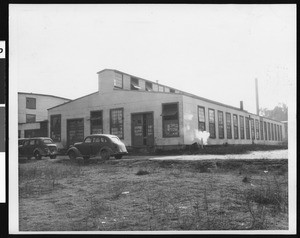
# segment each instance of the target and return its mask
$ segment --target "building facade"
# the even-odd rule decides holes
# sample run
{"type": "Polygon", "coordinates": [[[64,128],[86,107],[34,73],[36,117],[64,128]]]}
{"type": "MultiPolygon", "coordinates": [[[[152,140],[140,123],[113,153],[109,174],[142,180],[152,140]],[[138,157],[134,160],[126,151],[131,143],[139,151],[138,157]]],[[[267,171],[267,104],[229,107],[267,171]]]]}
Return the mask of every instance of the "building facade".
{"type": "Polygon", "coordinates": [[[104,133],[117,135],[127,146],[136,147],[176,148],[200,141],[199,131],[208,131],[210,136],[207,142],[210,145],[225,144],[250,144],[254,143],[275,145],[281,143],[284,136],[283,124],[281,122],[259,116],[248,112],[243,109],[230,106],[194,95],[163,85],[115,70],[107,69],[98,72],[98,91],[88,95],[48,109],[49,133],[52,139],[63,147],[67,147],[75,142],[83,140],[85,136],[96,133],[104,133]]]}
{"type": "Polygon", "coordinates": [[[69,99],[48,95],[31,93],[19,92],[18,95],[18,138],[27,138],[39,136],[48,136],[48,113],[47,109],[54,106],[70,101],[69,99]]]}

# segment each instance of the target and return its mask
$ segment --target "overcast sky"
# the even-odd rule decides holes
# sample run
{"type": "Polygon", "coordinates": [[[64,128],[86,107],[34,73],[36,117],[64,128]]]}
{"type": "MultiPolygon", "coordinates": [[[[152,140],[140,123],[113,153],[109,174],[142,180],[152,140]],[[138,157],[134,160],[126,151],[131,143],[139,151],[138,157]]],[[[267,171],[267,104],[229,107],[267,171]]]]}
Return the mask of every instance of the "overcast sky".
{"type": "Polygon", "coordinates": [[[133,75],[163,84],[191,93],[227,104],[239,107],[239,101],[244,100],[244,109],[256,113],[254,80],[258,77],[259,87],[260,107],[272,108],[282,102],[288,104],[294,97],[296,75],[296,5],[95,5],[19,5],[10,5],[10,40],[10,80],[17,80],[17,91],[49,94],[74,99],[98,90],[97,72],[106,68],[116,69],[133,75]]]}

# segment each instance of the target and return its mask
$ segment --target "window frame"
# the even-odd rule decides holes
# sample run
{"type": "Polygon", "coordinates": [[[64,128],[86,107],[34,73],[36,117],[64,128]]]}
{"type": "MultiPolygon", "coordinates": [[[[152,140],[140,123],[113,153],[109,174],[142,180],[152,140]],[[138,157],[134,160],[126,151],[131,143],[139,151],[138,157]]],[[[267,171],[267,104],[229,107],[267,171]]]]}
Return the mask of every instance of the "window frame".
{"type": "Polygon", "coordinates": [[[233,130],[234,134],[234,139],[239,139],[239,129],[238,124],[239,126],[238,121],[238,116],[237,114],[233,114],[233,128],[234,132],[233,130]],[[234,117],[235,119],[236,117],[236,125],[235,122],[234,117]]]}
{"type": "Polygon", "coordinates": [[[260,139],[263,140],[264,140],[264,134],[263,121],[261,118],[259,122],[260,130],[260,139]]]}
{"type": "Polygon", "coordinates": [[[139,78],[135,77],[130,77],[130,88],[131,90],[135,90],[137,91],[141,89],[140,85],[140,81],[139,78]],[[134,82],[135,81],[137,82],[134,82]]]}
{"type": "Polygon", "coordinates": [[[263,121],[264,125],[264,131],[265,137],[264,135],[264,140],[268,140],[268,133],[267,122],[265,121],[263,121]]]}
{"type": "Polygon", "coordinates": [[[220,110],[218,110],[218,131],[219,139],[223,139],[225,138],[224,123],[224,112],[220,110]],[[222,120],[220,120],[220,115],[222,115],[222,120]],[[223,123],[220,123],[221,122],[223,123]],[[223,133],[220,133],[221,132],[223,133]]]}
{"type": "Polygon", "coordinates": [[[245,122],[246,134],[246,138],[247,140],[251,140],[251,136],[250,123],[250,118],[246,116],[245,117],[245,122]]]}
{"type": "Polygon", "coordinates": [[[206,118],[205,107],[203,106],[199,106],[198,104],[197,108],[198,116],[198,131],[202,131],[206,131],[206,118]],[[204,122],[202,121],[200,121],[199,110],[199,109],[203,109],[204,118],[204,122]],[[204,126],[204,130],[201,130],[200,127],[200,126],[202,122],[204,126]]]}
{"type": "Polygon", "coordinates": [[[173,138],[180,137],[180,132],[179,115],[179,102],[173,102],[171,103],[162,103],[162,127],[163,125],[162,132],[163,138],[173,138]],[[165,130],[165,126],[166,122],[164,122],[168,120],[164,119],[165,116],[163,114],[164,110],[164,106],[168,105],[172,105],[176,104],[177,108],[177,118],[174,120],[177,120],[178,130],[178,131],[177,135],[166,135],[165,130]]]}
{"type": "Polygon", "coordinates": [[[123,74],[115,72],[114,84],[114,88],[116,88],[123,89],[124,85],[124,83],[123,74]],[[121,75],[121,86],[119,86],[115,83],[118,81],[116,76],[118,75],[121,75]]]}
{"type": "Polygon", "coordinates": [[[103,110],[92,110],[94,111],[90,111],[90,134],[103,134],[103,110]],[[94,119],[92,116],[92,112],[93,113],[95,112],[101,112],[101,127],[102,133],[92,133],[93,130],[92,125],[92,121],[96,121],[98,119],[94,119]]]}
{"type": "Polygon", "coordinates": [[[240,139],[245,139],[245,123],[244,116],[240,115],[239,114],[240,126],[240,139]]]}
{"type": "Polygon", "coordinates": [[[282,130],[282,125],[278,126],[280,127],[280,141],[283,141],[282,130]]]}
{"type": "Polygon", "coordinates": [[[268,126],[268,140],[272,141],[270,140],[272,140],[271,131],[271,123],[269,122],[267,122],[268,126]]]}
{"type": "Polygon", "coordinates": [[[112,108],[114,109],[110,109],[110,134],[114,135],[118,137],[120,138],[118,139],[124,139],[124,108],[112,108]],[[112,134],[112,126],[115,125],[121,125],[119,124],[113,124],[112,121],[112,112],[117,110],[121,110],[122,112],[122,125],[121,123],[122,129],[122,137],[119,137],[119,135],[112,134]]]}
{"type": "Polygon", "coordinates": [[[250,118],[250,124],[251,138],[253,140],[255,140],[255,123],[254,118],[250,118]]]}
{"type": "Polygon", "coordinates": [[[36,121],[36,114],[26,114],[26,123],[35,123],[36,121]],[[35,119],[33,121],[29,120],[28,119],[29,116],[33,116],[31,117],[35,119]]]}
{"type": "Polygon", "coordinates": [[[153,88],[153,83],[151,82],[146,81],[145,84],[145,90],[148,91],[154,91],[153,88]]]}
{"type": "Polygon", "coordinates": [[[36,98],[30,97],[26,97],[26,109],[36,109],[36,98]],[[35,106],[31,107],[30,106],[31,104],[27,101],[29,100],[33,100],[34,101],[33,105],[35,106]]]}
{"type": "Polygon", "coordinates": [[[255,134],[256,140],[259,140],[260,139],[259,126],[259,120],[257,119],[255,119],[255,134]]]}
{"type": "Polygon", "coordinates": [[[227,112],[226,113],[226,129],[227,139],[231,139],[233,138],[232,135],[232,122],[231,113],[227,112]],[[228,122],[228,118],[230,119],[228,122]],[[229,114],[229,118],[228,116],[229,114]],[[229,132],[231,133],[228,133],[229,132]]]}
{"type": "Polygon", "coordinates": [[[208,118],[209,128],[210,138],[215,139],[216,137],[216,124],[215,120],[216,122],[215,117],[215,109],[209,108],[208,109],[208,118]],[[214,122],[210,122],[210,112],[213,112],[213,118],[214,122]],[[214,135],[212,135],[211,130],[211,126],[214,126],[212,127],[213,129],[214,135]]]}

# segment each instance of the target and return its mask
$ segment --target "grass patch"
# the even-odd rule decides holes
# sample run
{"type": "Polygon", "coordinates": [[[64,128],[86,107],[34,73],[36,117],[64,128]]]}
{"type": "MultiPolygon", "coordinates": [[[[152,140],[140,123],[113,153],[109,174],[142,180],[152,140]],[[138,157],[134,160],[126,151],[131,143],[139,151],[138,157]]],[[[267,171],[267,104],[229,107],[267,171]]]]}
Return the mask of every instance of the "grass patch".
{"type": "Polygon", "coordinates": [[[287,160],[236,160],[192,161],[182,161],[114,160],[99,164],[95,163],[85,166],[74,163],[62,163],[45,160],[20,165],[19,172],[19,203],[20,207],[19,222],[21,231],[122,231],[192,230],[231,230],[268,229],[273,230],[288,229],[288,199],[287,160]]]}

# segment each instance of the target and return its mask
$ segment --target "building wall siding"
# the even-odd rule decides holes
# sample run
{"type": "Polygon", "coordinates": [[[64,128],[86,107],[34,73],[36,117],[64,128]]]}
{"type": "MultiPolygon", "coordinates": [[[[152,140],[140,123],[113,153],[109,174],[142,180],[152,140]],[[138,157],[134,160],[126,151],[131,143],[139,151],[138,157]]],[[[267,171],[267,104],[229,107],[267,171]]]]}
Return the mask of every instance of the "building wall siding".
{"type": "Polygon", "coordinates": [[[62,115],[61,126],[61,137],[62,139],[61,144],[65,147],[67,138],[67,127],[66,123],[67,119],[78,118],[84,118],[84,136],[90,135],[90,111],[97,110],[103,110],[103,133],[110,134],[110,109],[120,108],[124,108],[124,144],[131,147],[131,113],[153,112],[154,120],[154,139],[156,145],[176,145],[184,143],[183,136],[183,130],[180,126],[183,124],[182,111],[182,95],[136,91],[126,91],[116,90],[109,93],[97,93],[49,110],[48,121],[51,115],[60,114],[62,115]],[[163,138],[162,131],[162,119],[161,115],[162,111],[162,103],[172,103],[177,101],[179,104],[179,120],[180,136],[171,138],[163,138]]]}
{"type": "MultiPolygon", "coordinates": [[[[246,139],[246,135],[242,140],[240,134],[240,122],[239,115],[243,116],[245,121],[245,117],[250,117],[255,120],[256,119],[260,120],[260,117],[254,114],[244,111],[223,106],[217,104],[211,103],[198,99],[186,96],[183,96],[183,111],[184,123],[183,127],[184,135],[184,143],[189,145],[200,140],[197,138],[198,124],[198,106],[201,106],[205,108],[206,131],[209,131],[209,126],[208,109],[215,109],[215,121],[216,137],[215,139],[211,138],[208,139],[208,144],[214,145],[226,143],[231,144],[251,144],[252,142],[258,144],[277,144],[281,141],[269,140],[263,140],[255,138],[255,140],[250,139],[246,139]],[[224,139],[219,139],[218,120],[217,113],[218,109],[224,113],[224,139]],[[232,139],[227,139],[226,120],[226,112],[231,113],[231,123],[232,139]],[[238,139],[234,139],[233,114],[236,114],[238,117],[238,139]]],[[[263,121],[270,122],[274,123],[276,121],[267,118],[263,118],[263,121]]],[[[276,122],[277,125],[283,125],[280,122],[276,122]]],[[[244,131],[246,127],[244,124],[244,131]]],[[[260,134],[260,127],[259,132],[260,134]]]]}

